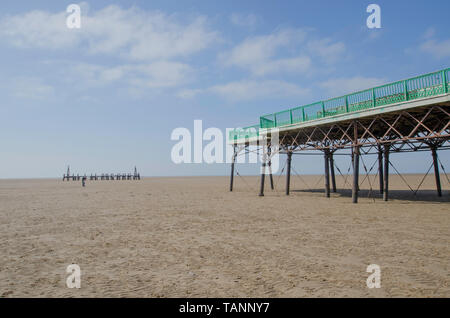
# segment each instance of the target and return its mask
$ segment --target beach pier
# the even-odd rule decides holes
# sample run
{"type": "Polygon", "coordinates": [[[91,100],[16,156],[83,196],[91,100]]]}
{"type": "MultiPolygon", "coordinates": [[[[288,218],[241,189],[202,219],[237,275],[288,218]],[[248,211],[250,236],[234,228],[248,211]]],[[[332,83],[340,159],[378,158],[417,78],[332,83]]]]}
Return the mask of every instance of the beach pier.
{"type": "MultiPolygon", "coordinates": [[[[244,149],[255,145],[263,150],[261,167],[259,196],[264,196],[265,175],[268,173],[273,190],[272,157],[275,151],[280,155],[286,154],[286,195],[290,194],[291,186],[292,154],[322,155],[324,159],[324,193],[327,198],[331,197],[331,193],[337,193],[335,169],[342,175],[335,162],[335,155],[350,156],[352,174],[351,193],[352,203],[358,203],[361,182],[369,178],[373,168],[378,176],[378,189],[374,192],[370,181],[369,195],[379,193],[384,201],[389,201],[389,174],[391,169],[401,177],[415,196],[423,181],[414,190],[402,176],[391,160],[392,154],[431,151],[432,165],[425,176],[434,168],[437,197],[442,197],[444,193],[441,182],[440,172],[446,173],[443,165],[438,156],[438,152],[450,149],[450,94],[448,89],[450,84],[450,68],[426,74],[342,96],[266,115],[260,117],[258,125],[230,130],[229,142],[235,149],[239,147],[244,149]],[[376,159],[373,166],[368,168],[364,159],[372,154],[376,159]],[[273,145],[272,135],[278,134],[277,145],[273,145]]],[[[235,160],[232,160],[230,191],[233,191],[234,175],[236,171],[235,160]]]]}
{"type": "MultiPolygon", "coordinates": [[[[89,176],[89,180],[92,181],[96,181],[100,180],[103,181],[126,180],[141,180],[141,178],[140,174],[137,169],[137,167],[134,168],[134,173],[117,173],[119,174],[110,173],[112,174],[104,173],[99,174],[95,173],[96,174],[91,173],[89,176]]],[[[70,166],[68,166],[67,171],[67,173],[63,175],[63,181],[68,181],[72,180],[73,181],[77,181],[81,180],[81,178],[80,174],[74,175],[75,174],[70,175],[70,166]]],[[[87,181],[88,178],[86,174],[83,174],[87,181]]]]}

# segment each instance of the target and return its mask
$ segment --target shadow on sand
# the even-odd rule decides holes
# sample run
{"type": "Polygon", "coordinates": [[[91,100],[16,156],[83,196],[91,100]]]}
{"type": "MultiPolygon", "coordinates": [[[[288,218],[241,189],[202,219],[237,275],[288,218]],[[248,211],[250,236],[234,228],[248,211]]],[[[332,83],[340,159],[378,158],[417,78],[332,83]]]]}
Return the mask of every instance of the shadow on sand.
{"type": "MultiPolygon", "coordinates": [[[[410,190],[389,190],[389,200],[415,201],[416,202],[450,202],[450,191],[442,190],[442,197],[438,197],[436,190],[420,190],[415,194],[410,190]]],[[[366,189],[361,189],[359,192],[359,198],[363,199],[366,198],[371,198],[379,200],[382,200],[383,196],[378,190],[374,190],[370,191],[366,189]]],[[[332,197],[338,195],[338,196],[352,198],[352,191],[348,189],[337,189],[336,193],[331,192],[332,197]]],[[[303,189],[301,190],[291,190],[291,192],[304,193],[320,193],[324,194],[324,189],[303,189]]]]}

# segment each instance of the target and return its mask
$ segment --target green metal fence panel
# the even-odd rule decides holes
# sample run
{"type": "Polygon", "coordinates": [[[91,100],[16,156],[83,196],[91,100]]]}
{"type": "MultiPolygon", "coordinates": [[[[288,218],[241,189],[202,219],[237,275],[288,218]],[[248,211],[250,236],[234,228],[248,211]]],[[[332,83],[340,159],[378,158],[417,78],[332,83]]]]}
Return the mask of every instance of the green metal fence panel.
{"type": "Polygon", "coordinates": [[[346,110],[347,106],[346,101],[346,96],[335,98],[325,101],[324,102],[324,117],[331,116],[339,114],[344,113],[348,110],[346,110]]]}
{"type": "Polygon", "coordinates": [[[303,122],[303,108],[305,107],[296,107],[291,110],[292,118],[292,123],[298,123],[303,122]]]}
{"type": "Polygon", "coordinates": [[[277,125],[278,126],[283,126],[292,124],[291,112],[290,110],[286,110],[281,112],[275,113],[275,117],[277,125]]]}
{"type": "Polygon", "coordinates": [[[403,80],[398,82],[389,84],[374,88],[374,92],[376,97],[375,100],[375,106],[381,106],[401,102],[406,100],[405,89],[405,84],[403,80]]]}
{"type": "Polygon", "coordinates": [[[442,94],[446,91],[443,85],[442,71],[437,72],[424,75],[406,80],[408,92],[408,99],[411,100],[442,94]]]}
{"type": "Polygon", "coordinates": [[[444,69],[443,75],[444,73],[444,82],[445,88],[444,86],[444,90],[447,94],[449,92],[450,80],[450,68],[449,68],[445,70],[444,69]]]}
{"type": "Polygon", "coordinates": [[[275,115],[273,114],[269,114],[271,115],[268,115],[260,117],[260,127],[263,128],[272,128],[277,126],[275,126],[276,124],[275,115]]]}
{"type": "Polygon", "coordinates": [[[347,97],[348,105],[348,110],[349,112],[362,110],[369,108],[374,107],[374,91],[373,89],[369,89],[367,90],[348,95],[347,97]]]}
{"type": "Polygon", "coordinates": [[[304,106],[304,111],[305,117],[304,119],[305,121],[312,120],[319,118],[321,118],[325,115],[323,113],[322,102],[318,102],[318,103],[311,104],[306,106],[304,106]]]}

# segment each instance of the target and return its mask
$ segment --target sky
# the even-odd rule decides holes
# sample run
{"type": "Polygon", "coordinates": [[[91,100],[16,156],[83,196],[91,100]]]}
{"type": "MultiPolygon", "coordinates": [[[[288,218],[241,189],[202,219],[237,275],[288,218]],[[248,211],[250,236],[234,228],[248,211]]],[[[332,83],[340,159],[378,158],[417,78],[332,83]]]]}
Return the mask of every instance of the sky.
{"type": "MultiPolygon", "coordinates": [[[[261,115],[303,105],[386,83],[450,67],[449,1],[387,1],[288,1],[240,0],[216,1],[172,0],[132,1],[2,1],[0,5],[0,119],[0,178],[38,178],[61,177],[69,164],[74,173],[132,172],[135,165],[144,176],[228,175],[230,167],[225,164],[173,164],[170,151],[177,142],[170,139],[174,128],[183,127],[193,131],[194,120],[202,120],[204,129],[214,127],[223,129],[257,124],[261,115]],[[81,6],[81,29],[69,29],[66,25],[66,7],[73,3],[81,6]],[[367,6],[376,2],[381,8],[381,29],[370,29],[366,26],[367,6]]],[[[401,172],[424,172],[431,162],[431,154],[395,154],[396,164],[401,172]]],[[[307,174],[323,172],[322,161],[314,157],[294,158],[296,170],[307,174]]],[[[258,174],[258,166],[242,166],[242,174],[258,174]]],[[[450,154],[442,150],[439,157],[450,171],[450,154]]],[[[346,170],[349,158],[339,163],[346,170]]]]}

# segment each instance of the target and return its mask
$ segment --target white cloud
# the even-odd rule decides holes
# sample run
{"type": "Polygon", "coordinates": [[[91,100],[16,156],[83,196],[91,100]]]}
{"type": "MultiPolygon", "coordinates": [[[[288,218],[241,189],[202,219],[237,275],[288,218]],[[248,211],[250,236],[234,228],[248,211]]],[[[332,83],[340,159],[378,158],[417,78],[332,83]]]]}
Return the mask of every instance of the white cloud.
{"type": "Polygon", "coordinates": [[[345,47],[344,43],[340,42],[333,43],[331,39],[325,38],[326,39],[314,40],[310,41],[307,46],[309,50],[312,54],[320,56],[326,62],[330,64],[334,63],[339,61],[346,48],[345,47]]]}
{"type": "Polygon", "coordinates": [[[205,91],[201,89],[183,89],[178,92],[177,92],[176,96],[182,99],[191,99],[195,97],[199,94],[205,91]]]}
{"type": "Polygon", "coordinates": [[[127,64],[118,66],[108,67],[99,65],[84,63],[78,63],[69,67],[67,77],[72,80],[81,81],[91,86],[96,85],[107,85],[116,82],[121,81],[134,88],[164,88],[175,87],[187,82],[193,77],[193,70],[189,65],[177,62],[160,61],[144,64],[127,64]]]}
{"type": "Polygon", "coordinates": [[[438,41],[434,39],[431,39],[426,41],[420,45],[420,50],[433,56],[438,59],[450,57],[450,39],[448,40],[442,41],[438,41]]]}
{"type": "Polygon", "coordinates": [[[424,39],[429,39],[433,37],[434,37],[435,33],[436,33],[435,29],[433,27],[429,27],[425,32],[423,36],[424,39]]]}
{"type": "Polygon", "coordinates": [[[229,66],[234,65],[244,68],[248,68],[254,72],[263,64],[269,62],[279,48],[287,46],[291,43],[291,40],[295,38],[299,41],[303,40],[306,36],[306,32],[302,30],[283,30],[269,35],[252,37],[245,40],[230,51],[221,55],[220,57],[224,64],[229,66]]]}
{"type": "Polygon", "coordinates": [[[237,66],[241,68],[249,70],[253,75],[260,76],[277,73],[305,73],[312,69],[314,59],[319,58],[328,63],[332,63],[337,62],[345,51],[345,45],[341,42],[332,43],[331,39],[314,39],[311,34],[311,30],[307,29],[282,29],[268,35],[258,36],[248,38],[228,52],[221,54],[219,59],[224,66],[237,66]]]}
{"type": "Polygon", "coordinates": [[[261,22],[262,18],[252,13],[248,14],[234,13],[230,15],[230,19],[231,23],[237,26],[242,27],[246,27],[252,29],[256,27],[256,26],[261,22]]]}
{"type": "Polygon", "coordinates": [[[160,61],[150,64],[130,67],[130,71],[132,72],[132,82],[146,88],[162,88],[178,86],[189,81],[192,76],[193,71],[189,65],[181,63],[173,62],[160,61]]]}
{"type": "Polygon", "coordinates": [[[65,12],[57,13],[53,14],[45,11],[32,11],[26,13],[13,16],[8,16],[0,20],[0,37],[9,41],[12,45],[23,48],[44,48],[57,49],[73,47],[79,43],[79,33],[71,31],[66,27],[66,19],[65,12]]]}
{"type": "MultiPolygon", "coordinates": [[[[310,95],[312,88],[299,86],[299,85],[279,80],[264,80],[260,81],[252,80],[241,80],[220,85],[216,85],[205,89],[185,89],[178,91],[177,97],[185,99],[192,98],[200,94],[211,93],[233,101],[241,101],[254,100],[266,98],[299,97],[304,97],[310,95]]],[[[353,77],[331,79],[327,81],[318,83],[317,86],[326,90],[330,97],[335,97],[350,93],[359,91],[381,85],[388,81],[383,78],[366,77],[357,76],[353,77]]]]}
{"type": "Polygon", "coordinates": [[[123,71],[121,67],[110,68],[100,65],[84,63],[75,63],[77,64],[72,64],[68,67],[66,66],[63,68],[67,70],[66,78],[73,81],[77,81],[91,86],[94,85],[104,85],[120,79],[123,75],[123,71]],[[112,75],[115,74],[115,76],[112,75]]]}
{"type": "Polygon", "coordinates": [[[0,20],[0,39],[13,46],[24,49],[33,48],[60,51],[64,53],[69,50],[99,57],[110,56],[120,60],[111,66],[81,62],[74,63],[70,61],[49,62],[49,64],[61,63],[60,72],[68,82],[77,82],[84,88],[120,83],[136,96],[147,90],[177,87],[192,80],[195,74],[191,66],[179,60],[203,50],[219,39],[218,33],[209,29],[207,19],[202,16],[188,18],[175,14],[170,15],[157,11],[147,11],[134,7],[125,10],[115,4],[93,12],[89,12],[87,4],[82,4],[81,29],[67,29],[66,24],[66,12],[53,13],[44,11],[33,11],[6,17],[0,20]]]}
{"type": "Polygon", "coordinates": [[[305,96],[311,91],[307,88],[303,88],[297,85],[283,81],[273,80],[261,81],[243,80],[215,86],[208,89],[208,91],[230,100],[237,101],[258,99],[272,97],[299,96],[305,96]]]}
{"type": "Polygon", "coordinates": [[[55,90],[52,86],[45,83],[39,78],[31,77],[19,77],[14,79],[13,79],[9,85],[13,96],[24,99],[43,100],[48,98],[54,95],[55,90]]]}
{"type": "Polygon", "coordinates": [[[411,48],[411,47],[404,50],[406,54],[416,54],[419,52],[425,53],[430,55],[437,59],[447,58],[450,57],[450,39],[444,40],[436,40],[436,31],[433,27],[429,27],[421,36],[422,43],[418,45],[418,47],[411,48]]]}
{"type": "Polygon", "coordinates": [[[261,76],[267,74],[271,74],[279,72],[290,73],[303,73],[310,69],[312,63],[310,58],[307,56],[297,56],[299,57],[281,59],[270,61],[261,64],[253,69],[253,74],[261,76]]]}
{"type": "Polygon", "coordinates": [[[77,47],[86,50],[92,54],[106,54],[123,57],[133,60],[148,60],[167,59],[186,56],[200,51],[208,47],[218,39],[218,34],[208,29],[205,17],[199,16],[188,22],[183,22],[182,18],[176,15],[169,15],[159,12],[150,12],[141,10],[137,8],[124,9],[115,5],[111,5],[89,15],[82,11],[82,29],[67,29],[66,24],[66,12],[52,13],[44,11],[33,11],[3,18],[0,22],[0,36],[15,46],[25,48],[65,49],[77,47]]]}
{"type": "Polygon", "coordinates": [[[366,89],[384,84],[386,81],[386,79],[378,78],[367,77],[355,76],[356,77],[342,78],[337,78],[328,80],[319,84],[319,86],[327,90],[332,97],[335,97],[366,89]]]}

